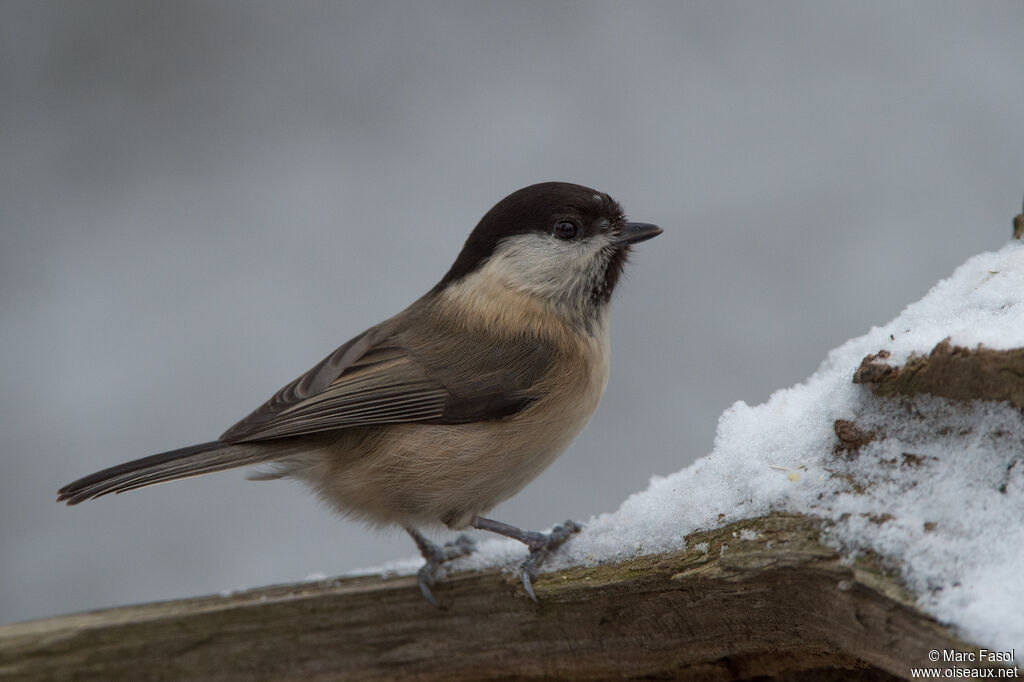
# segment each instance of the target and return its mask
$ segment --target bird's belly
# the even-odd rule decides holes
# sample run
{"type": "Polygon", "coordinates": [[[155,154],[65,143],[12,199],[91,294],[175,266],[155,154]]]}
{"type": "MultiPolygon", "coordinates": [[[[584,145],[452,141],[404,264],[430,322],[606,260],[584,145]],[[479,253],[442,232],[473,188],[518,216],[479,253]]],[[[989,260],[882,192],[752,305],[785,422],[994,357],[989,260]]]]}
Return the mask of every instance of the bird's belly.
{"type": "Polygon", "coordinates": [[[583,427],[590,416],[589,412],[574,419],[565,419],[565,415],[555,423],[533,423],[526,428],[518,418],[462,425],[430,425],[402,424],[378,428],[363,434],[355,448],[325,450],[320,471],[309,476],[298,475],[314,485],[316,491],[342,513],[363,518],[374,523],[419,526],[443,523],[453,528],[465,528],[479,515],[516,493],[546,468],[561,454],[583,427]]]}
{"type": "Polygon", "coordinates": [[[475,518],[516,493],[543,471],[567,448],[589,420],[599,400],[607,374],[592,377],[600,384],[557,406],[544,399],[511,417],[499,420],[455,425],[442,425],[409,423],[347,430],[339,442],[320,449],[316,456],[288,473],[303,480],[339,512],[377,524],[398,524],[416,526],[444,524],[456,529],[470,525],[475,518]]]}

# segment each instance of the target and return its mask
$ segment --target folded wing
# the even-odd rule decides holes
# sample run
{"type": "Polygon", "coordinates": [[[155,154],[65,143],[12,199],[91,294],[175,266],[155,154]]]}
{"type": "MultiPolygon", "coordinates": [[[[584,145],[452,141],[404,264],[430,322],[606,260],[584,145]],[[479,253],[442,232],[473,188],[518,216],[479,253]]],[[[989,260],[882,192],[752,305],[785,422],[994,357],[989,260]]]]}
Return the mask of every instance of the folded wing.
{"type": "Polygon", "coordinates": [[[402,320],[370,330],[353,339],[276,394],[269,401],[223,434],[219,440],[229,443],[254,442],[359,426],[413,422],[454,424],[507,417],[519,411],[541,396],[538,383],[550,361],[550,347],[537,339],[496,340],[485,335],[467,339],[453,348],[449,332],[439,324],[421,319],[417,324],[402,324],[402,320]]]}

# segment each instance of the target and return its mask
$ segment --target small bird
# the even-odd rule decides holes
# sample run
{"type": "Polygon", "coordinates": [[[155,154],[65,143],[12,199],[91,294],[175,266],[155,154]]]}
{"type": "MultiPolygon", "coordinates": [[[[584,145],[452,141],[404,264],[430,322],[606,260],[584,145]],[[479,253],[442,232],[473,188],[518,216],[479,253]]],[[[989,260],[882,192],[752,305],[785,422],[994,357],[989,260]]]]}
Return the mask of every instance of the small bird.
{"type": "Polygon", "coordinates": [[[581,527],[570,520],[547,533],[531,532],[482,516],[516,493],[552,463],[581,431],[600,401],[609,373],[609,303],[632,245],[662,233],[656,225],[626,221],[621,207],[608,195],[577,184],[550,181],[521,188],[491,207],[472,231],[452,266],[436,286],[400,313],[352,338],[215,440],[115,465],[66,485],[57,499],[72,505],[110,493],[119,493],[173,480],[250,465],[271,467],[250,477],[260,480],[292,478],[302,481],[340,513],[379,526],[399,524],[412,536],[426,562],[417,575],[424,597],[436,604],[431,590],[446,562],[473,551],[473,541],[464,535],[442,547],[430,542],[419,529],[441,525],[456,530],[472,528],[494,532],[525,543],[530,552],[519,573],[527,594],[536,601],[532,581],[541,562],[581,527]]]}

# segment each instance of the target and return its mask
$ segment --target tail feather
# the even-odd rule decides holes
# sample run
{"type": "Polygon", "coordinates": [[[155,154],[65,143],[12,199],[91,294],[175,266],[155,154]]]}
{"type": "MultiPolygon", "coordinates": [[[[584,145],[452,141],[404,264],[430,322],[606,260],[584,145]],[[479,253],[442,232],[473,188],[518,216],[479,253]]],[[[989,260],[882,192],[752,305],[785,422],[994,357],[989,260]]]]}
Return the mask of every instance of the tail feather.
{"type": "Polygon", "coordinates": [[[72,505],[111,493],[118,493],[170,481],[259,463],[278,458],[283,454],[280,450],[252,445],[234,445],[218,441],[212,441],[158,454],[110,467],[70,483],[59,490],[57,500],[72,505]]]}

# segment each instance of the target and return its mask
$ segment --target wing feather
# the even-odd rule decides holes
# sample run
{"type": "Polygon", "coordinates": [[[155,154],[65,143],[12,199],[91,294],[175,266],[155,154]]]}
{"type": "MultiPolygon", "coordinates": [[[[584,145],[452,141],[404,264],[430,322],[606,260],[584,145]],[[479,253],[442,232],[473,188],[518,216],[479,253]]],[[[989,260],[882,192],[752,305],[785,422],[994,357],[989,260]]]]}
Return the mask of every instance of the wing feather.
{"type": "Polygon", "coordinates": [[[290,437],[352,427],[406,422],[461,423],[506,417],[521,410],[539,397],[537,383],[550,359],[550,347],[532,338],[510,343],[489,338],[475,338],[453,353],[441,340],[450,338],[451,330],[419,318],[416,324],[400,316],[369,330],[346,343],[307,372],[278,391],[269,401],[225,432],[220,441],[240,443],[290,437]],[[514,359],[511,367],[504,365],[510,357],[514,359]]]}

